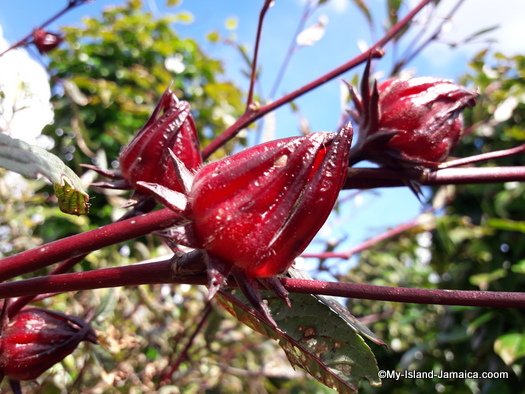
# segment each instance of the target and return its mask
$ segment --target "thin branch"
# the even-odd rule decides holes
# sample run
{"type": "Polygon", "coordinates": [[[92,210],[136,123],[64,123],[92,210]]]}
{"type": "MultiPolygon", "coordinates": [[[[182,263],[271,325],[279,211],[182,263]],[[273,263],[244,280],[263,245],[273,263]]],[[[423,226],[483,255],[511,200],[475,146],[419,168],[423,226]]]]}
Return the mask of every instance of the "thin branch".
{"type": "Polygon", "coordinates": [[[193,331],[184,348],[173,365],[169,367],[169,371],[165,373],[161,380],[160,385],[161,386],[169,382],[174,373],[178,370],[182,362],[188,359],[188,352],[194,341],[196,336],[202,329],[209,316],[212,311],[211,301],[207,301],[205,305],[204,311],[202,312],[202,316],[199,322],[193,331]]]}
{"type": "Polygon", "coordinates": [[[397,226],[375,237],[369,239],[344,252],[332,252],[310,253],[303,253],[300,257],[309,258],[337,258],[348,259],[355,254],[367,249],[380,242],[393,237],[413,228],[420,226],[424,224],[420,217],[397,226]]]}
{"type": "MultiPolygon", "coordinates": [[[[283,284],[288,291],[295,293],[327,295],[340,297],[386,301],[425,304],[454,305],[485,307],[518,308],[525,308],[525,293],[519,292],[501,292],[431,289],[418,289],[321,281],[283,278],[283,284]]],[[[166,283],[207,284],[207,278],[206,274],[183,277],[177,277],[173,272],[171,259],[166,261],[95,270],[91,271],[48,276],[10,282],[0,284],[0,298],[14,297],[37,294],[43,292],[63,292],[122,286],[166,283]]]]}
{"type": "Polygon", "coordinates": [[[154,231],[170,227],[174,225],[181,220],[180,216],[168,209],[163,209],[158,211],[117,222],[92,230],[55,241],[33,249],[0,260],[0,281],[4,281],[26,273],[32,272],[36,270],[72,257],[78,256],[118,243],[146,235],[154,231]]]}
{"type": "Polygon", "coordinates": [[[313,81],[273,102],[267,105],[257,109],[252,109],[246,112],[231,126],[220,135],[213,140],[208,146],[203,149],[202,155],[204,160],[208,158],[214,152],[238,134],[243,129],[255,121],[270,112],[290,102],[306,93],[311,91],[316,88],[367,61],[370,57],[375,58],[379,58],[383,56],[383,52],[382,47],[397,36],[418,12],[433,0],[422,0],[422,1],[377,42],[367,51],[357,56],[353,59],[313,81]]]}
{"type": "MultiPolygon", "coordinates": [[[[66,13],[76,7],[88,2],[90,0],[69,0],[69,1],[65,8],[60,11],[56,14],[40,25],[37,29],[42,29],[53,22],[66,13]]],[[[24,37],[1,53],[0,52],[0,57],[11,50],[15,49],[19,47],[28,45],[33,35],[34,30],[28,34],[24,37]]]]}
{"type": "Polygon", "coordinates": [[[438,166],[439,169],[449,168],[462,166],[472,164],[477,162],[500,158],[507,157],[525,152],[525,144],[512,148],[504,150],[490,152],[472,156],[464,158],[457,159],[446,162],[438,166]]]}
{"type": "MultiPolygon", "coordinates": [[[[416,57],[427,46],[434,40],[438,38],[442,30],[445,23],[452,19],[453,15],[457,12],[460,7],[465,0],[459,0],[454,6],[447,16],[443,18],[432,34],[415,49],[408,53],[408,51],[415,47],[417,43],[424,34],[424,32],[417,35],[413,43],[407,46],[407,50],[400,60],[396,64],[392,70],[391,75],[396,75],[399,71],[416,57]]],[[[428,27],[428,24],[424,25],[428,27]]]]}
{"type": "Polygon", "coordinates": [[[381,168],[349,168],[348,173],[348,177],[342,189],[367,189],[383,187],[395,187],[406,186],[405,180],[413,180],[418,182],[423,185],[471,184],[498,183],[516,181],[525,182],[525,167],[521,166],[509,166],[507,167],[454,168],[448,168],[431,171],[431,170],[410,169],[396,170],[381,168]]]}
{"type": "Polygon", "coordinates": [[[89,271],[44,276],[16,281],[0,283],[0,298],[29,296],[44,293],[62,293],[72,291],[89,290],[93,289],[150,284],[180,283],[189,284],[207,284],[207,278],[206,274],[190,276],[176,276],[173,270],[173,263],[171,259],[164,261],[93,270],[89,271]]]}
{"type": "Polygon", "coordinates": [[[302,15],[298,24],[287,51],[284,59],[277,74],[276,78],[270,92],[269,98],[273,100],[279,86],[293,54],[297,48],[297,37],[304,29],[306,22],[312,13],[317,7],[318,3],[316,5],[312,5],[312,1],[310,0],[305,3],[302,15]]]}
{"type": "Polygon", "coordinates": [[[269,8],[272,6],[273,0],[266,0],[261,10],[259,17],[254,51],[254,55],[252,63],[252,67],[250,79],[250,83],[247,101],[246,111],[248,112],[252,106],[253,102],[253,95],[256,78],[258,57],[262,31],[262,28],[265,16],[269,8]]]}

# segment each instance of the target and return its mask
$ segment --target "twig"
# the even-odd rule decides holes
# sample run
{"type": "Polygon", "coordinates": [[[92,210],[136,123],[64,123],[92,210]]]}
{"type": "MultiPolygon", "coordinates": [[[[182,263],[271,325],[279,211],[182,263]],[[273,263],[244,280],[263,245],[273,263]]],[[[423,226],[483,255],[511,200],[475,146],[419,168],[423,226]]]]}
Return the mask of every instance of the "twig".
{"type": "Polygon", "coordinates": [[[177,358],[175,362],[164,375],[161,380],[160,385],[161,386],[169,381],[174,373],[177,371],[181,363],[187,359],[189,349],[192,346],[196,336],[202,329],[212,310],[211,303],[210,301],[207,301],[202,316],[199,322],[193,331],[184,348],[177,358]]]}
{"type": "Polygon", "coordinates": [[[33,249],[0,260],[0,281],[4,281],[20,275],[25,274],[72,257],[79,256],[107,246],[146,235],[154,231],[173,226],[181,219],[179,215],[168,209],[163,209],[158,211],[117,222],[92,230],[55,241],[33,249]]]}
{"type": "Polygon", "coordinates": [[[525,153],[525,144],[516,147],[504,150],[490,152],[468,157],[464,158],[457,159],[446,162],[438,166],[438,169],[457,167],[475,163],[477,162],[500,158],[507,157],[521,153],[525,153]]]}
{"type": "Polygon", "coordinates": [[[252,62],[252,67],[250,79],[250,83],[248,95],[247,100],[246,112],[250,111],[252,107],[253,101],[253,95],[256,78],[258,57],[261,38],[263,22],[266,14],[269,8],[271,7],[273,0],[266,0],[261,10],[258,22],[255,44],[253,61],[252,62]]]}
{"type": "Polygon", "coordinates": [[[515,181],[525,181],[525,167],[519,166],[509,166],[505,167],[456,168],[439,169],[434,171],[429,170],[411,169],[395,170],[383,168],[349,168],[348,177],[343,189],[366,189],[384,187],[395,187],[406,186],[405,180],[414,180],[424,185],[470,184],[499,183],[515,181]]]}
{"type": "MultiPolygon", "coordinates": [[[[502,292],[407,288],[345,283],[283,278],[282,282],[289,292],[296,293],[326,295],[349,298],[424,304],[457,305],[482,307],[525,308],[525,292],[502,292]]],[[[181,277],[174,276],[171,259],[159,262],[126,266],[89,271],[41,277],[10,282],[0,284],[0,298],[30,295],[46,292],[63,292],[122,286],[166,283],[207,284],[207,278],[206,274],[181,277]]]]}
{"type": "Polygon", "coordinates": [[[333,252],[311,253],[303,253],[300,257],[309,258],[339,258],[348,259],[355,254],[367,249],[382,241],[395,236],[415,227],[421,226],[423,224],[421,218],[419,217],[406,223],[397,226],[375,237],[371,238],[348,250],[344,252],[333,252]]]}
{"type": "Polygon", "coordinates": [[[234,137],[243,129],[255,121],[270,112],[290,102],[308,92],[339,76],[357,66],[367,61],[370,57],[375,58],[379,58],[383,56],[382,47],[399,34],[402,30],[418,12],[433,0],[423,0],[400,21],[381,39],[377,42],[367,51],[357,56],[353,59],[313,81],[273,102],[265,106],[245,112],[237,121],[220,135],[213,140],[208,146],[203,149],[202,156],[205,161],[214,152],[234,137]]]}
{"type": "MultiPolygon", "coordinates": [[[[40,25],[37,29],[42,29],[53,22],[60,17],[72,9],[83,4],[88,2],[90,0],[69,0],[67,6],[56,14],[40,25]]],[[[11,50],[29,44],[29,40],[33,37],[33,31],[24,37],[1,53],[0,52],[0,57],[11,50]]]]}
{"type": "Polygon", "coordinates": [[[306,22],[319,3],[313,6],[311,0],[305,2],[305,3],[302,15],[300,20],[297,26],[284,59],[281,65],[273,85],[270,92],[269,98],[273,100],[279,86],[293,54],[297,47],[297,37],[302,30],[303,32],[306,22]]]}

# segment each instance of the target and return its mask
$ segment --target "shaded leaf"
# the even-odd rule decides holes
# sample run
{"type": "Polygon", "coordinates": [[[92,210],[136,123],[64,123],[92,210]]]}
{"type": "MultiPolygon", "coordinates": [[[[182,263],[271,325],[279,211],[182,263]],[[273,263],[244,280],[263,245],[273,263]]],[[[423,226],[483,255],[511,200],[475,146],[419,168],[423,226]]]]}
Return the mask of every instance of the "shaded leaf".
{"type": "MultiPolygon", "coordinates": [[[[328,316],[328,318],[333,319],[333,323],[337,324],[341,322],[334,320],[337,318],[344,320],[346,324],[347,324],[358,333],[363,335],[378,345],[386,346],[386,343],[382,340],[367,327],[354,317],[347,308],[342,305],[333,297],[329,296],[312,294],[311,296],[315,298],[320,302],[326,305],[335,315],[328,316]]],[[[305,272],[292,268],[290,268],[287,273],[293,278],[310,280],[314,280],[305,272]]]]}
{"type": "Polygon", "coordinates": [[[20,140],[12,138],[6,134],[0,133],[0,167],[16,172],[29,177],[36,178],[40,175],[49,180],[53,185],[59,201],[59,208],[66,213],[78,215],[88,213],[89,203],[88,204],[89,196],[83,189],[80,180],[74,172],[62,162],[59,158],[40,147],[28,144],[20,140]]]}
{"type": "Polygon", "coordinates": [[[496,25],[485,28],[473,33],[467,37],[463,40],[463,43],[468,43],[485,34],[498,29],[500,28],[500,25],[496,25]]]}
{"type": "Polygon", "coordinates": [[[494,350],[503,360],[507,365],[513,364],[516,360],[520,358],[525,357],[525,335],[517,333],[513,333],[511,334],[506,334],[499,337],[494,343],[494,350]]]}
{"type": "Polygon", "coordinates": [[[278,342],[285,352],[291,364],[302,368],[319,381],[329,387],[341,393],[356,392],[360,381],[366,378],[372,386],[380,385],[377,363],[371,350],[361,337],[341,318],[336,325],[331,317],[333,313],[329,307],[310,295],[300,294],[292,294],[290,298],[294,309],[290,309],[279,299],[271,298],[270,293],[264,291],[262,296],[267,298],[270,311],[279,328],[275,330],[262,321],[247,303],[243,296],[239,294],[232,295],[221,290],[217,297],[222,306],[240,321],[256,331],[278,342]]]}

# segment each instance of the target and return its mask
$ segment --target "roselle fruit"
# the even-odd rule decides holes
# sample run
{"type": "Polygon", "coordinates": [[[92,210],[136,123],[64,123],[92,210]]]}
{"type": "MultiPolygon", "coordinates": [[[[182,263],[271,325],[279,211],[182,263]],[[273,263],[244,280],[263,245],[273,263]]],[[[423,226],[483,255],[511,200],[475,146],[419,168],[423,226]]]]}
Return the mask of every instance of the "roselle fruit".
{"type": "Polygon", "coordinates": [[[34,307],[27,307],[18,312],[2,329],[0,340],[0,373],[12,380],[34,380],[53,365],[61,360],[74,351],[81,341],[87,341],[97,344],[96,334],[89,323],[78,317],[66,315],[61,313],[34,307]]]}
{"type": "Polygon", "coordinates": [[[461,136],[463,128],[462,112],[465,108],[474,106],[478,94],[448,80],[426,77],[405,80],[397,78],[388,80],[378,85],[375,83],[370,91],[369,74],[370,63],[365,70],[361,87],[361,96],[360,98],[350,86],[350,93],[357,109],[349,112],[359,126],[359,136],[351,155],[351,164],[361,160],[368,160],[391,168],[423,166],[428,167],[436,166],[445,161],[456,146],[461,136]]]}
{"type": "Polygon", "coordinates": [[[136,183],[140,181],[160,184],[170,189],[180,191],[180,186],[171,163],[170,149],[183,162],[188,169],[193,170],[201,166],[202,162],[199,146],[198,136],[193,119],[190,112],[190,106],[188,102],[178,100],[175,94],[171,89],[167,89],[161,98],[150,118],[129,144],[122,151],[119,159],[122,175],[132,188],[140,193],[149,194],[148,190],[136,183]]]}
{"type": "Polygon", "coordinates": [[[63,41],[63,37],[58,34],[49,32],[40,28],[33,31],[33,42],[37,48],[40,53],[43,54],[47,53],[54,49],[63,41]]]}
{"type": "Polygon", "coordinates": [[[253,277],[269,277],[286,271],[292,262],[306,247],[327,219],[334,205],[347,173],[346,162],[352,135],[351,128],[346,127],[339,133],[316,132],[305,137],[295,137],[278,140],[259,145],[205,166],[197,173],[189,196],[192,206],[194,220],[193,224],[195,235],[200,245],[210,253],[230,262],[253,277]]]}
{"type": "Polygon", "coordinates": [[[189,223],[185,226],[186,244],[206,251],[208,258],[208,270],[210,297],[222,286],[227,276],[232,274],[248,299],[271,324],[276,326],[261,298],[257,288],[257,281],[273,291],[289,304],[286,291],[275,275],[285,272],[290,266],[295,258],[301,254],[328,218],[347,175],[347,168],[353,128],[348,124],[339,133],[317,132],[306,136],[281,139],[256,146],[204,166],[194,176],[186,169],[181,161],[174,157],[173,164],[179,174],[185,195],[156,184],[141,182],[139,184],[151,190],[164,205],[188,217],[189,223]]]}
{"type": "Polygon", "coordinates": [[[139,183],[143,182],[157,184],[170,190],[181,191],[180,183],[177,178],[177,174],[171,162],[171,155],[175,153],[186,168],[193,172],[203,164],[199,146],[198,135],[190,110],[190,106],[187,102],[178,100],[174,92],[168,88],[162,96],[149,119],[128,145],[123,148],[119,158],[120,170],[116,171],[104,169],[91,165],[82,165],[112,179],[110,182],[94,182],[92,186],[114,189],[134,190],[134,194],[127,206],[135,205],[136,211],[147,212],[154,208],[154,199],[150,197],[153,192],[139,183]]]}

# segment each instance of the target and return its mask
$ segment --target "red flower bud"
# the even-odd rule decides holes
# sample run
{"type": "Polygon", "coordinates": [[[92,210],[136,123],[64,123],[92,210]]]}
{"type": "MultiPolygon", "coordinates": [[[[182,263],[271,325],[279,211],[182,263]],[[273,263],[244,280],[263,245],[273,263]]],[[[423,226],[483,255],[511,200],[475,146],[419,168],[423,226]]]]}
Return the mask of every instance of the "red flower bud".
{"type": "Polygon", "coordinates": [[[246,297],[270,325],[276,325],[258,291],[258,281],[285,301],[290,306],[287,291],[275,275],[285,272],[296,257],[300,255],[322,226],[332,210],[346,177],[353,129],[349,123],[338,133],[317,132],[304,137],[295,137],[283,139],[256,146],[202,167],[194,176],[174,154],[173,167],[182,186],[182,193],[154,183],[139,182],[139,185],[149,190],[165,205],[188,219],[183,234],[177,233],[175,238],[186,245],[205,250],[207,256],[210,298],[219,290],[228,275],[232,274],[246,297]]]}
{"type": "Polygon", "coordinates": [[[193,170],[201,166],[202,162],[199,146],[198,136],[193,119],[190,112],[190,107],[187,102],[178,100],[173,91],[168,89],[163,95],[150,118],[129,144],[122,151],[120,157],[120,166],[123,176],[133,188],[140,193],[150,194],[149,190],[136,183],[140,181],[159,184],[173,190],[180,191],[180,186],[171,163],[170,148],[189,170],[193,170]]]}
{"type": "Polygon", "coordinates": [[[80,342],[86,340],[97,344],[96,334],[89,324],[80,318],[44,309],[31,307],[20,310],[2,330],[0,341],[0,371],[11,380],[33,380],[53,365],[72,353],[80,342]]]}
{"type": "Polygon", "coordinates": [[[350,112],[360,127],[358,141],[352,152],[354,162],[364,159],[391,167],[414,166],[436,166],[446,160],[459,141],[463,127],[461,113],[465,107],[475,105],[476,93],[450,81],[436,78],[414,78],[409,80],[391,79],[379,85],[375,84],[371,93],[368,80],[369,65],[368,64],[363,79],[360,99],[351,88],[351,94],[356,104],[356,111],[350,112]]]}
{"type": "Polygon", "coordinates": [[[286,271],[294,260],[306,247],[327,219],[334,205],[347,174],[347,163],[353,129],[349,126],[336,133],[317,132],[304,137],[292,137],[259,145],[205,166],[196,175],[189,197],[192,206],[194,235],[202,248],[239,268],[251,277],[270,277],[286,271]]]}
{"type": "Polygon", "coordinates": [[[35,29],[33,32],[33,41],[35,45],[41,54],[46,53],[56,48],[63,40],[62,36],[58,34],[53,33],[46,31],[43,29],[35,29]]]}

